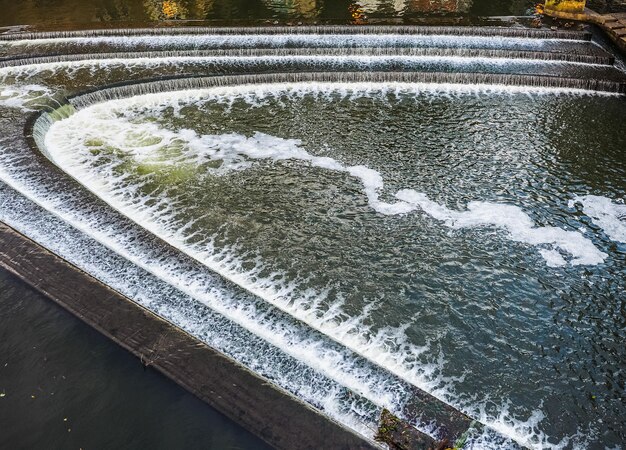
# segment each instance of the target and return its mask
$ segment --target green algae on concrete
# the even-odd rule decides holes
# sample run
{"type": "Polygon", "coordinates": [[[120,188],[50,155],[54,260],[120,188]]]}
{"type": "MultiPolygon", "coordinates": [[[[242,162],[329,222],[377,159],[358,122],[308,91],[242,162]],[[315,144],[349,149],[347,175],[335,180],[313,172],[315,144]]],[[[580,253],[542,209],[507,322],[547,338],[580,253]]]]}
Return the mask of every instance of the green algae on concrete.
{"type": "MultiPolygon", "coordinates": [[[[394,415],[388,409],[383,409],[379,423],[379,427],[375,439],[380,442],[387,444],[391,450],[439,450],[440,446],[437,442],[427,435],[414,428],[394,415]]],[[[448,448],[445,445],[442,449],[448,448]]]]}

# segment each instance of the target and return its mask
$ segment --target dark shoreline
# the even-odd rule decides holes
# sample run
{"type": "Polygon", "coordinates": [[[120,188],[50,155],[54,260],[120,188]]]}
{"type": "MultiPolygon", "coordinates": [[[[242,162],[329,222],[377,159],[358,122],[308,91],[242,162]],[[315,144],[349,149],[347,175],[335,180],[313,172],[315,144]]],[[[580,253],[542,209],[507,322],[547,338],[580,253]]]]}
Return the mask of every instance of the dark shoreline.
{"type": "Polygon", "coordinates": [[[321,414],[293,396],[145,309],[39,245],[0,221],[0,266],[13,274],[139,358],[144,365],[153,367],[199,398],[276,448],[373,449],[375,445],[338,423],[321,414]]]}

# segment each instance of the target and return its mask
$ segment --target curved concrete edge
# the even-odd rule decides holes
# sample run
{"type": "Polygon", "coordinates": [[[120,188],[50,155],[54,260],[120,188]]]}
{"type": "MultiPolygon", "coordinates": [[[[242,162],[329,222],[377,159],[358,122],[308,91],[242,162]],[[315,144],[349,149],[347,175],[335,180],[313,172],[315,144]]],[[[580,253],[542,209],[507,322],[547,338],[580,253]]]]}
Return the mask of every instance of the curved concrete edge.
{"type": "Polygon", "coordinates": [[[0,221],[0,267],[4,268],[139,358],[143,364],[154,368],[202,400],[278,449],[381,449],[376,443],[369,441],[335,421],[221,353],[210,347],[112,289],[0,221]]]}
{"type": "Polygon", "coordinates": [[[591,23],[597,25],[616,45],[623,55],[626,55],[626,13],[616,14],[600,14],[586,7],[582,13],[573,13],[553,10],[546,8],[544,14],[551,17],[560,19],[577,21],[591,23]]]}

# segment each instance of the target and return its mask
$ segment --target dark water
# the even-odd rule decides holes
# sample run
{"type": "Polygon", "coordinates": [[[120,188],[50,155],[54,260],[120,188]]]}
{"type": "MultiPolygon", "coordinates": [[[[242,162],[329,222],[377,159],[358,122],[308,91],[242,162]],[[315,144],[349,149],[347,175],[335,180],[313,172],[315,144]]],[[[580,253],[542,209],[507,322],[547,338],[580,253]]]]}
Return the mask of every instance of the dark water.
{"type": "Polygon", "coordinates": [[[145,369],[137,359],[5,271],[0,272],[0,449],[50,448],[65,449],[171,449],[176,448],[199,449],[270,449],[265,444],[152,369],[145,369]]]}
{"type": "Polygon", "coordinates": [[[451,16],[462,14],[489,16],[512,15],[524,15],[534,2],[526,0],[370,0],[357,2],[349,0],[179,0],[175,1],[149,0],[134,1],[114,0],[26,0],[22,1],[0,0],[0,26],[31,25],[50,28],[83,26],[97,24],[128,22],[139,23],[184,20],[196,20],[222,22],[262,21],[303,22],[329,21],[351,23],[379,19],[403,20],[428,16],[451,16]]]}

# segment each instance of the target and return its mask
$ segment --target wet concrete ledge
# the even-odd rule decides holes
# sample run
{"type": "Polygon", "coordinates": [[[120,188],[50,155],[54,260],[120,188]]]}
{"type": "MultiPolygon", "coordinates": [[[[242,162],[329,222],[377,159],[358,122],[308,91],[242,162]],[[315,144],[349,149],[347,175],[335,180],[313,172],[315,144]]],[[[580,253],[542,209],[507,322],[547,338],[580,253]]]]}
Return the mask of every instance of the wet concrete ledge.
{"type": "Polygon", "coordinates": [[[274,385],[230,358],[215,350],[110,288],[0,221],[0,266],[12,273],[138,357],[144,365],[153,367],[216,409],[278,449],[374,449],[379,447],[317,411],[289,393],[274,385]]]}
{"type": "Polygon", "coordinates": [[[591,23],[600,27],[603,31],[613,42],[616,45],[623,55],[626,55],[626,13],[600,14],[586,7],[582,13],[577,13],[558,11],[546,8],[543,13],[548,16],[560,19],[577,21],[591,23]]]}

